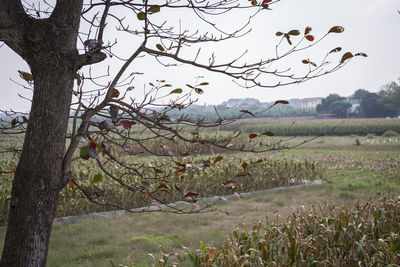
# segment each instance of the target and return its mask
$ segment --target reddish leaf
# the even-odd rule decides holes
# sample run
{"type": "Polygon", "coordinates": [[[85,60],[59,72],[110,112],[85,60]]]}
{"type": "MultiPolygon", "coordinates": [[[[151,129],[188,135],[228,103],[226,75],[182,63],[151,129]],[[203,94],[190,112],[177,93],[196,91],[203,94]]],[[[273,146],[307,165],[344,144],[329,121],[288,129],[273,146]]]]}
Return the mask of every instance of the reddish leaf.
{"type": "Polygon", "coordinates": [[[16,171],[16,167],[13,167],[11,171],[13,173],[17,172],[16,171]]]}
{"type": "Polygon", "coordinates": [[[175,107],[179,109],[177,110],[182,110],[184,107],[184,105],[180,104],[175,104],[175,107]]]}
{"type": "Polygon", "coordinates": [[[95,149],[97,145],[95,141],[93,140],[89,142],[91,143],[89,144],[90,148],[95,149]]]}
{"type": "Polygon", "coordinates": [[[230,188],[234,189],[237,188],[236,183],[236,182],[232,180],[228,180],[228,181],[223,182],[222,186],[226,188],[230,188]]]}
{"type": "Polygon", "coordinates": [[[160,183],[160,184],[157,188],[157,190],[162,191],[168,192],[169,191],[169,187],[164,183],[160,183]]]}
{"type": "Polygon", "coordinates": [[[314,41],[314,36],[312,35],[306,35],[306,39],[311,42],[314,41]]]}
{"type": "Polygon", "coordinates": [[[76,182],[76,177],[74,177],[74,178],[68,181],[68,185],[72,190],[75,186],[74,182],[76,182]]]}
{"type": "Polygon", "coordinates": [[[123,128],[127,130],[131,129],[131,126],[137,123],[133,121],[123,120],[122,120],[121,119],[120,124],[123,128]]]}
{"type": "Polygon", "coordinates": [[[69,182],[68,180],[68,185],[72,190],[75,186],[71,180],[69,182]]]}
{"type": "Polygon", "coordinates": [[[262,4],[266,4],[271,2],[273,0],[263,0],[262,3],[262,4]]]}
{"type": "Polygon", "coordinates": [[[225,186],[231,183],[237,183],[235,181],[231,180],[226,180],[228,181],[223,182],[223,186],[224,184],[225,186]]]}
{"type": "Polygon", "coordinates": [[[271,131],[267,131],[262,134],[263,135],[270,136],[274,136],[275,134],[275,133],[271,131]]]}
{"type": "Polygon", "coordinates": [[[244,198],[239,194],[240,193],[235,192],[234,194],[240,199],[244,198]]]}
{"type": "Polygon", "coordinates": [[[118,98],[120,94],[120,93],[117,89],[113,88],[111,94],[111,98],[118,98]]]}
{"type": "Polygon", "coordinates": [[[252,139],[257,137],[259,135],[252,133],[254,134],[249,134],[249,138],[252,139]]]}
{"type": "Polygon", "coordinates": [[[81,77],[80,79],[79,77],[77,80],[77,86],[80,86],[82,81],[81,77]]]}

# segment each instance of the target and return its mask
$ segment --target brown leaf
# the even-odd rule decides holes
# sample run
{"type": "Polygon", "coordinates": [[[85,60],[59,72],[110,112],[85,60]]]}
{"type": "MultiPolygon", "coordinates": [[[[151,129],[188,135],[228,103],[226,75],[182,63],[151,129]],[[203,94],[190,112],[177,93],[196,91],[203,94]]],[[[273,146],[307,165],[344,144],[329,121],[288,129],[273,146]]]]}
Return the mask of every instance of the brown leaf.
{"type": "Polygon", "coordinates": [[[347,60],[353,57],[353,54],[350,52],[346,52],[342,57],[340,63],[343,63],[347,60]]]}
{"type": "Polygon", "coordinates": [[[275,134],[275,133],[271,131],[267,131],[262,134],[263,135],[270,136],[274,136],[275,134]]]}
{"type": "Polygon", "coordinates": [[[245,162],[243,163],[242,164],[242,168],[245,172],[247,170],[248,166],[249,165],[245,162]]]}
{"type": "Polygon", "coordinates": [[[214,158],[213,163],[214,164],[222,160],[224,158],[222,156],[218,156],[214,158]]]}
{"type": "Polygon", "coordinates": [[[224,181],[223,184],[225,186],[229,185],[230,184],[236,184],[236,181],[230,180],[226,180],[228,181],[224,181]]]}
{"type": "Polygon", "coordinates": [[[259,135],[252,133],[254,134],[249,134],[249,138],[252,139],[257,137],[259,135]]]}
{"type": "Polygon", "coordinates": [[[111,98],[118,98],[120,94],[120,93],[117,89],[113,88],[111,94],[111,98]]]}
{"type": "Polygon", "coordinates": [[[331,28],[328,32],[329,33],[340,33],[344,31],[344,27],[340,26],[335,26],[331,28]]]}
{"type": "Polygon", "coordinates": [[[275,101],[273,105],[282,104],[289,104],[289,102],[285,100],[278,100],[276,101],[275,101]]]}
{"type": "Polygon", "coordinates": [[[254,116],[256,115],[251,112],[247,110],[240,110],[240,112],[246,113],[254,117],[256,117],[254,116]]]}
{"type": "Polygon", "coordinates": [[[32,82],[33,81],[33,77],[32,74],[22,71],[18,70],[19,74],[21,78],[28,82],[32,82]]]}

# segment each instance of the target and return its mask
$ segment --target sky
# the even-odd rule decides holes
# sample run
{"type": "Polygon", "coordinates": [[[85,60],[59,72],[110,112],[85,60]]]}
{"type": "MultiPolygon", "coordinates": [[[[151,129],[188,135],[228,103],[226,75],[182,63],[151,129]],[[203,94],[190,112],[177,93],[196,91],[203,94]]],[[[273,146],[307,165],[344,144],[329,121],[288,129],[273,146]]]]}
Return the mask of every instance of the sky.
{"type": "MultiPolygon", "coordinates": [[[[164,79],[176,88],[180,87],[186,90],[185,84],[193,84],[198,76],[203,76],[210,84],[204,88],[204,94],[195,96],[200,104],[219,104],[231,98],[255,98],[262,102],[268,102],[281,99],[316,97],[325,97],[333,93],[348,97],[356,90],[360,88],[373,92],[379,91],[383,85],[400,77],[400,13],[400,2],[396,0],[283,0],[271,6],[272,10],[265,10],[254,19],[251,25],[252,31],[243,38],[206,46],[202,49],[200,60],[206,60],[213,51],[217,56],[217,60],[226,61],[248,49],[247,62],[274,56],[275,46],[280,40],[274,35],[278,31],[288,32],[293,29],[299,29],[302,33],[307,25],[313,28],[312,33],[317,39],[323,35],[333,26],[340,25],[346,29],[343,33],[330,35],[319,44],[299,56],[278,63],[275,67],[282,69],[291,67],[297,72],[304,71],[305,65],[301,64],[301,58],[309,58],[316,61],[332,49],[339,46],[343,48],[343,52],[365,52],[369,57],[354,58],[340,71],[301,84],[267,89],[263,88],[244,89],[238,86],[228,77],[183,65],[176,67],[162,67],[151,57],[140,58],[133,63],[127,72],[144,72],[135,78],[131,85],[136,87],[129,95],[138,99],[143,96],[143,92],[149,89],[148,82],[164,79]]],[[[20,95],[30,98],[30,92],[13,81],[24,84],[23,80],[19,78],[18,70],[29,71],[27,64],[5,45],[0,48],[0,89],[2,93],[0,99],[0,109],[12,109],[26,112],[29,108],[29,101],[21,99],[20,95]]],[[[117,37],[118,43],[112,50],[121,56],[129,56],[134,50],[137,40],[124,34],[117,33],[110,22],[104,37],[112,42],[117,37]]],[[[174,25],[180,20],[182,27],[195,31],[197,29],[206,30],[206,26],[197,21],[189,10],[184,13],[176,13],[172,14],[160,12],[159,19],[174,25]]],[[[237,13],[231,15],[214,17],[215,22],[227,31],[247,20],[249,14],[237,13]]],[[[109,68],[111,76],[105,79],[106,84],[124,63],[112,58],[94,66],[91,71],[100,75],[109,68]]],[[[183,51],[190,59],[195,56],[197,49],[183,51]]],[[[88,76],[89,68],[83,68],[82,72],[88,76]]],[[[275,83],[274,79],[265,78],[266,82],[275,83]]],[[[119,90],[124,91],[128,86],[120,86],[119,90]]],[[[340,54],[331,60],[340,60],[340,54]]],[[[111,10],[122,15],[123,11],[111,10]]],[[[90,90],[90,84],[86,90],[90,90]]]]}

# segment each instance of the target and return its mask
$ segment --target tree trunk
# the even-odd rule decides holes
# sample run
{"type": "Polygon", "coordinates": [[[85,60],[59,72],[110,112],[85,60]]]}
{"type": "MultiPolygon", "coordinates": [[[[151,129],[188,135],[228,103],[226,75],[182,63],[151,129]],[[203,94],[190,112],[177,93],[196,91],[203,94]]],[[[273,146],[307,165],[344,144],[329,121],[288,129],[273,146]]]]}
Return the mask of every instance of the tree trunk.
{"type": "Polygon", "coordinates": [[[69,174],[63,173],[63,164],[70,106],[74,79],[77,70],[84,65],[102,61],[106,56],[102,53],[97,57],[88,57],[84,55],[79,55],[77,49],[77,40],[83,0],[58,0],[50,17],[43,19],[36,19],[26,14],[20,0],[0,0],[0,39],[27,62],[31,69],[34,81],[32,104],[23,147],[13,182],[8,225],[0,266],[8,267],[45,266],[52,224],[55,212],[57,200],[60,190],[66,185],[69,174]]]}
{"type": "Polygon", "coordinates": [[[68,56],[57,55],[38,57],[31,65],[34,82],[34,91],[31,110],[22,152],[14,179],[13,184],[8,225],[3,253],[0,266],[45,266],[52,223],[54,217],[57,199],[60,190],[65,184],[62,172],[62,166],[65,149],[65,143],[73,85],[74,69],[68,56]]]}

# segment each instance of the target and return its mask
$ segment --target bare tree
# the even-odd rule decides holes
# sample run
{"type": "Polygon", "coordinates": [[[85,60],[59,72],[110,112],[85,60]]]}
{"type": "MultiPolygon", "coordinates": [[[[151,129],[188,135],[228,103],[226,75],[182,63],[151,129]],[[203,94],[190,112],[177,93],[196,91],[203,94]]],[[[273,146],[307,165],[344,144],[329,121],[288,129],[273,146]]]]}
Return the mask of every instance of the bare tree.
{"type": "MultiPolygon", "coordinates": [[[[276,32],[277,40],[275,56],[253,62],[246,61],[246,52],[229,59],[219,59],[213,52],[206,59],[201,47],[209,43],[220,43],[246,35],[250,30],[254,16],[267,15],[268,9],[281,0],[249,1],[245,3],[236,0],[210,1],[89,0],[66,0],[30,2],[26,1],[0,0],[0,39],[29,64],[30,72],[20,71],[20,75],[28,84],[33,93],[30,114],[2,111],[8,118],[3,121],[1,130],[3,134],[26,134],[22,149],[9,148],[2,152],[20,152],[18,165],[14,176],[7,232],[0,266],[45,266],[52,223],[59,193],[66,185],[76,186],[91,200],[103,205],[120,206],[100,200],[101,192],[96,188],[84,188],[74,178],[72,166],[90,158],[96,161],[103,173],[129,191],[136,194],[146,194],[160,202],[157,193],[171,190],[173,181],[167,182],[169,175],[154,167],[139,165],[129,160],[129,156],[141,153],[153,154],[159,156],[182,156],[195,152],[196,144],[208,144],[222,149],[241,151],[269,151],[283,148],[280,142],[273,144],[253,143],[236,145],[234,140],[240,133],[214,138],[202,136],[200,130],[223,125],[246,116],[255,116],[251,111],[243,110],[240,115],[232,118],[219,117],[217,121],[194,120],[184,115],[175,119],[168,117],[168,112],[174,109],[184,109],[194,102],[192,95],[201,94],[208,83],[200,79],[194,84],[188,84],[185,91],[162,80],[150,83],[142,99],[131,98],[127,93],[139,72],[127,73],[131,63],[144,56],[152,57],[164,66],[184,64],[231,77],[236,83],[246,88],[259,87],[273,88],[279,86],[299,83],[337,71],[350,61],[353,56],[367,56],[362,53],[353,54],[347,51],[336,63],[330,63],[333,54],[342,50],[338,47],[330,51],[317,63],[306,58],[302,62],[310,67],[300,75],[290,69],[280,70],[276,63],[297,53],[314,46],[331,33],[340,33],[344,29],[339,26],[333,27],[317,41],[311,33],[311,26],[303,31],[276,32]],[[137,45],[126,59],[115,53],[116,40],[106,40],[104,36],[113,36],[112,31],[136,37],[137,45]],[[116,75],[94,75],[92,69],[81,69],[112,57],[124,63],[116,75]],[[225,16],[233,12],[240,12],[248,17],[247,22],[228,32],[214,22],[216,17],[225,16]],[[182,10],[203,23],[195,30],[189,30],[170,24],[169,20],[182,10]],[[160,149],[153,149],[146,144],[153,139],[166,140],[160,149]],[[116,172],[109,169],[111,160],[121,171],[116,172]],[[191,130],[187,135],[181,130],[186,127],[191,130]],[[72,128],[68,131],[68,123],[72,119],[72,128]],[[66,149],[66,139],[70,140],[66,149]]],[[[175,175],[184,174],[187,166],[183,163],[177,163],[175,175]]],[[[188,201],[196,202],[196,192],[187,192],[182,196],[188,201]]],[[[186,210],[170,207],[176,212],[180,213],[186,210]]],[[[278,101],[274,104],[285,104],[287,101],[278,101]]],[[[204,162],[205,166],[214,162],[204,162]]]]}

